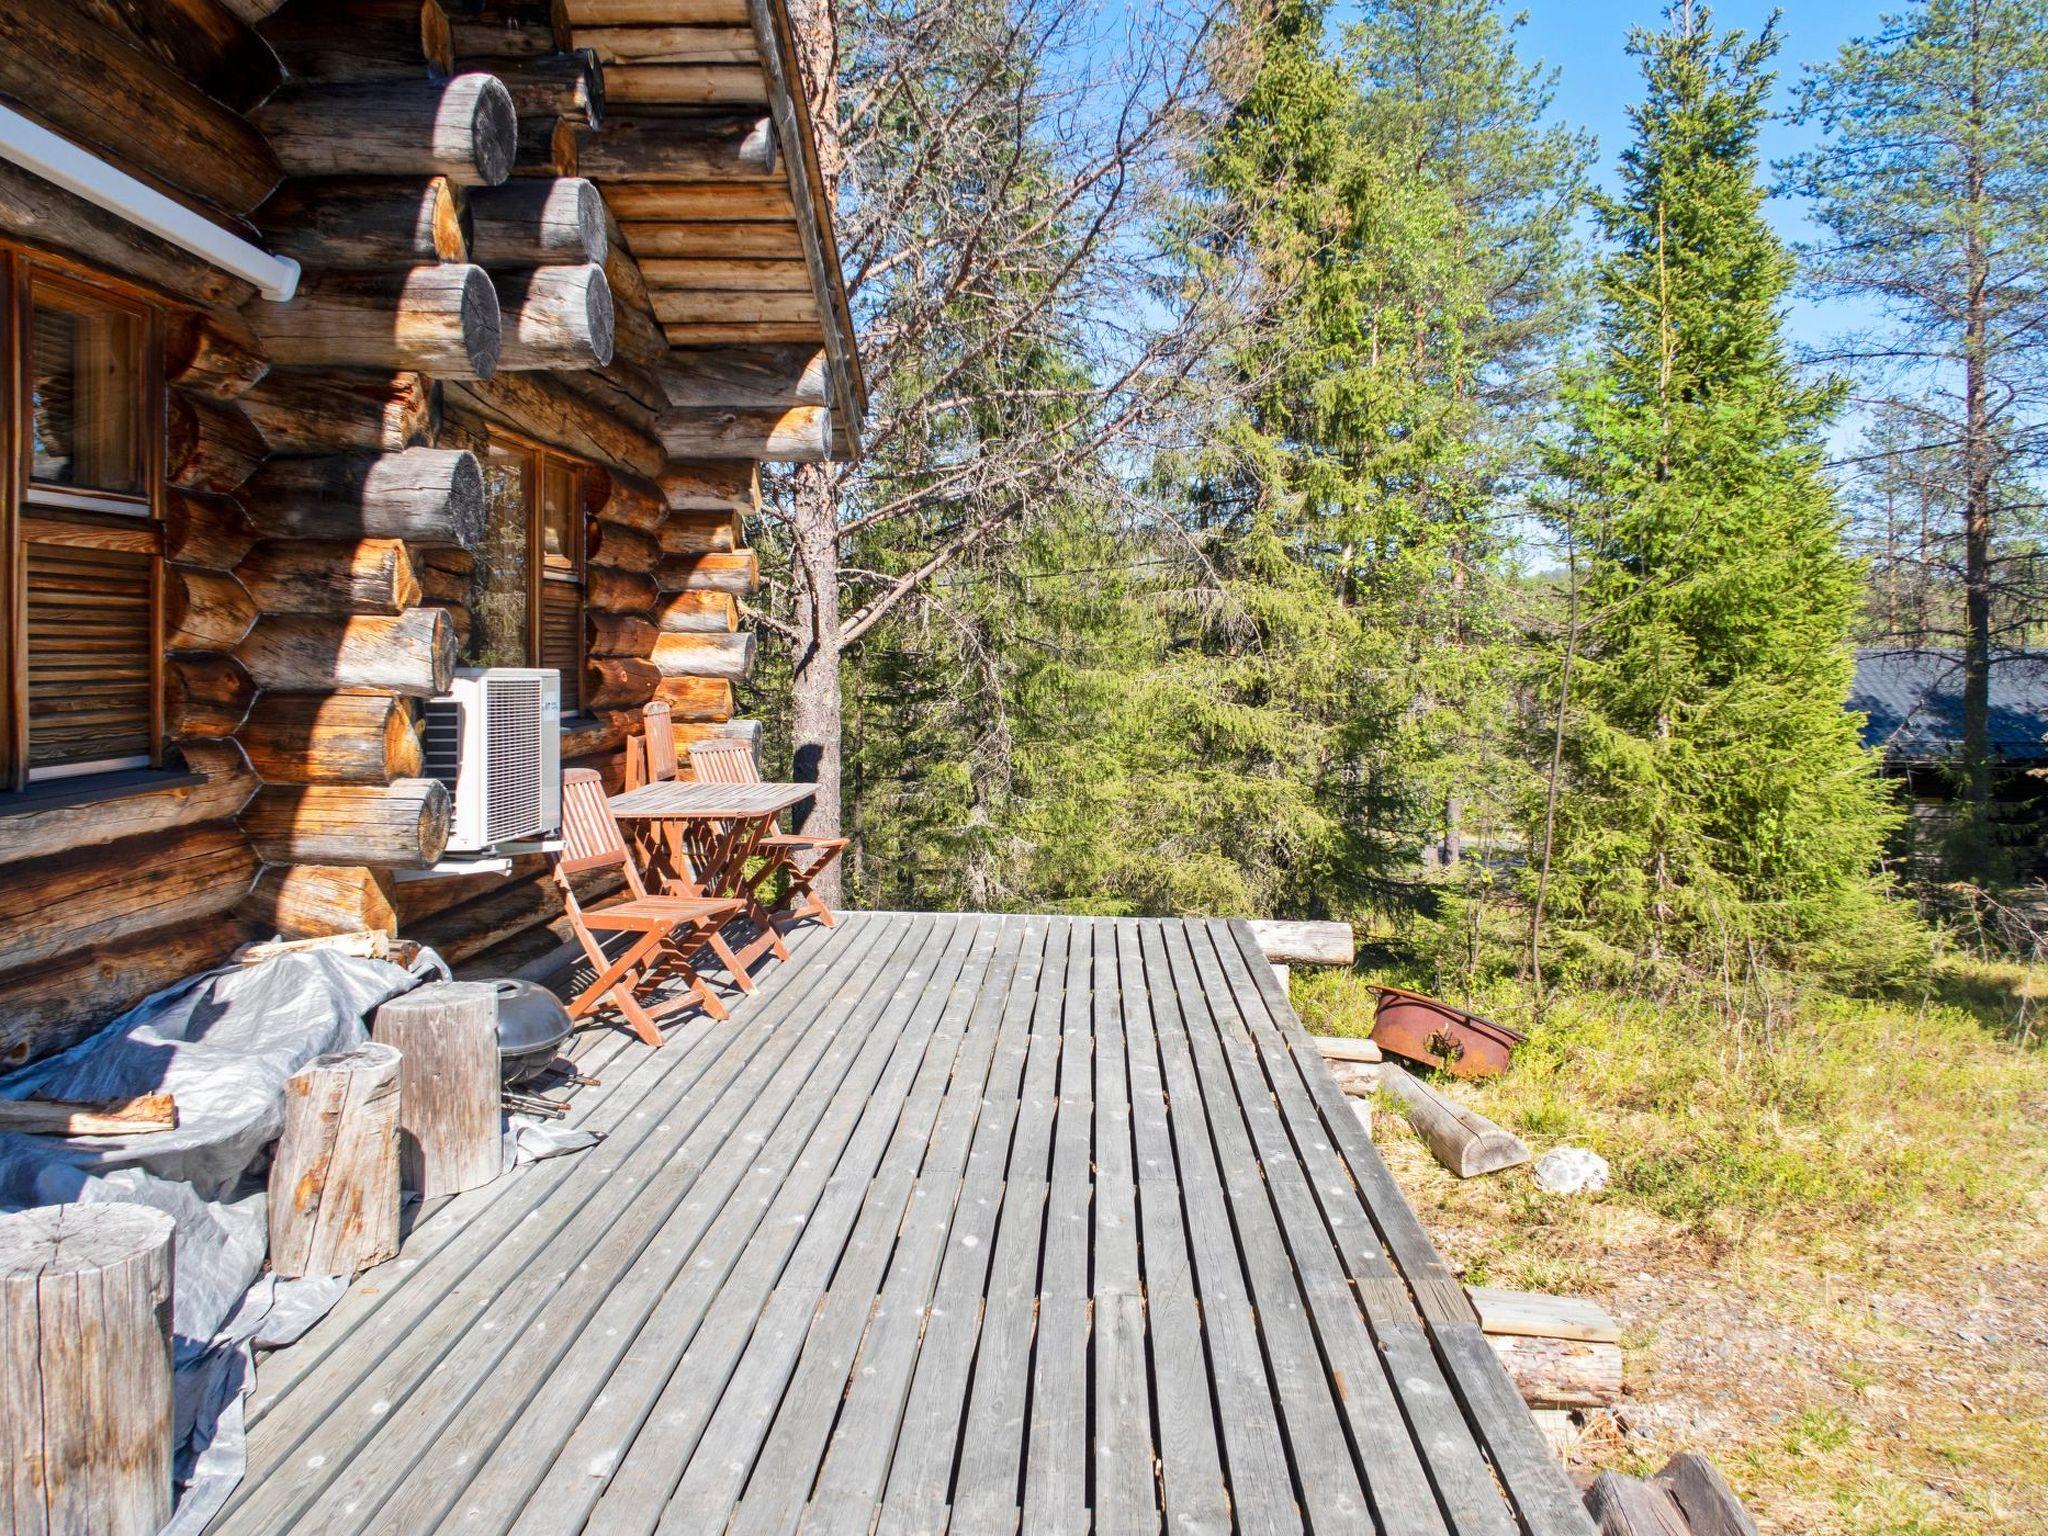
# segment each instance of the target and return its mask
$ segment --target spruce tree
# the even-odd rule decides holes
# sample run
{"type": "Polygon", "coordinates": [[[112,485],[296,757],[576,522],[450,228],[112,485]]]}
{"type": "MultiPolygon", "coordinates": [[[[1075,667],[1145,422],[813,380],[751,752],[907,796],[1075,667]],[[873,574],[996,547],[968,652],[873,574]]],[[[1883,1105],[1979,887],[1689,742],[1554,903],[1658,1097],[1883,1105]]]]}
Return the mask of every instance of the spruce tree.
{"type": "Polygon", "coordinates": [[[1539,816],[1532,843],[1549,867],[1548,909],[1563,922],[1652,956],[1708,962],[1809,956],[1867,934],[1879,900],[1878,857],[1894,813],[1846,708],[1861,571],[1841,548],[1840,517],[1821,469],[1821,436],[1839,399],[1834,385],[1802,383],[1788,358],[1782,323],[1795,263],[1764,218],[1757,141],[1773,79],[1774,25],[1755,37],[1717,30],[1703,5],[1671,9],[1665,28],[1631,35],[1647,86],[1621,166],[1621,192],[1596,206],[1608,249],[1598,265],[1598,354],[1591,376],[1575,393],[1557,513],[1579,560],[1580,653],[1568,684],[1563,783],[1549,837],[1539,816]]]}

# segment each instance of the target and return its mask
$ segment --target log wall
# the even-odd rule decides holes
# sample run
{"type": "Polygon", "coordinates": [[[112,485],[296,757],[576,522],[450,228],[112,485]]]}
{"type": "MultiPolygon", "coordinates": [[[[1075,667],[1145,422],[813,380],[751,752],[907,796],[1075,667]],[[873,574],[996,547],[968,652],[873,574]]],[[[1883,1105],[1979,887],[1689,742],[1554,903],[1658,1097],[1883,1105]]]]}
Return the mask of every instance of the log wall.
{"type": "Polygon", "coordinates": [[[149,27],[141,7],[108,12],[38,0],[8,32],[21,74],[94,68],[97,108],[57,127],[196,207],[238,220],[305,268],[299,296],[284,305],[10,167],[0,166],[0,235],[67,255],[157,292],[168,307],[164,510],[165,738],[191,774],[171,787],[0,820],[0,1066],[59,1050],[158,986],[219,961],[246,938],[376,929],[429,941],[457,963],[507,969],[568,937],[543,861],[522,857],[507,876],[417,877],[442,856],[449,810],[444,789],[421,778],[420,705],[445,686],[473,625],[468,596],[486,513],[480,461],[493,428],[509,429],[589,465],[585,716],[564,722],[563,759],[617,780],[640,707],[656,695],[674,701],[684,736],[755,731],[732,714],[755,652],[740,607],[759,579],[743,520],[759,508],[757,457],[822,451],[826,404],[814,347],[740,345],[673,350],[678,289],[725,286],[776,266],[663,257],[655,295],[622,229],[638,222],[652,256],[676,246],[632,178],[685,179],[789,212],[774,140],[749,88],[686,126],[629,114],[608,135],[605,98],[617,70],[644,87],[643,71],[574,47],[566,21],[480,24],[455,5],[306,0],[246,7],[203,0],[213,42],[149,27]],[[606,180],[578,178],[579,155],[606,180]]]}

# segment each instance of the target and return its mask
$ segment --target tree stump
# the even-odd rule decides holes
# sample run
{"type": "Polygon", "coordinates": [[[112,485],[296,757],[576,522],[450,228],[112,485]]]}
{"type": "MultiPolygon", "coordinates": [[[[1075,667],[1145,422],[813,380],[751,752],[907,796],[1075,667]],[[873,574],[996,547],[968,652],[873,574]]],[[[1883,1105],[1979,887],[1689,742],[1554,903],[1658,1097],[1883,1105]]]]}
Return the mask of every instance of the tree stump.
{"type": "Polygon", "coordinates": [[[109,1203],[41,1207],[0,1218],[0,1530],[11,1536],[151,1536],[171,1517],[173,1408],[171,1320],[174,1222],[165,1213],[140,1205],[109,1203]]]}
{"type": "Polygon", "coordinates": [[[456,1193],[487,1183],[501,1172],[501,1082],[497,1038],[496,988],[487,983],[444,983],[420,988],[380,1006],[373,1024],[373,1037],[400,1050],[400,1160],[405,1185],[425,1198],[456,1193]]]}
{"type": "Polygon", "coordinates": [[[289,1279],[312,1275],[349,1277],[398,1253],[400,1186],[398,1163],[401,1055],[392,1045],[374,1043],[317,1058],[287,1081],[284,1128],[272,1164],[269,1183],[270,1262],[274,1272],[289,1279]]]}

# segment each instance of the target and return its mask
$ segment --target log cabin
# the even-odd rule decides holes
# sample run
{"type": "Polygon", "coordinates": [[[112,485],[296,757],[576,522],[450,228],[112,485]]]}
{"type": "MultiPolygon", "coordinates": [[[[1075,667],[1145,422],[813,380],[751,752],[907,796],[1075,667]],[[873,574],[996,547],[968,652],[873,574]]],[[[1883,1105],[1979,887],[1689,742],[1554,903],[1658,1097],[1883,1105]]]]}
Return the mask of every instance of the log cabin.
{"type": "Polygon", "coordinates": [[[450,788],[426,770],[422,715],[460,667],[533,667],[560,673],[560,758],[617,777],[627,728],[650,697],[668,697],[689,736],[757,733],[733,703],[753,653],[740,601],[760,580],[746,537],[763,463],[852,455],[864,401],[832,226],[782,0],[13,0],[0,13],[0,280],[5,290],[0,516],[0,1064],[58,1051],[158,987],[221,960],[248,937],[378,930],[431,943],[448,959],[505,970],[560,943],[560,907],[537,852],[449,868],[450,788]]]}

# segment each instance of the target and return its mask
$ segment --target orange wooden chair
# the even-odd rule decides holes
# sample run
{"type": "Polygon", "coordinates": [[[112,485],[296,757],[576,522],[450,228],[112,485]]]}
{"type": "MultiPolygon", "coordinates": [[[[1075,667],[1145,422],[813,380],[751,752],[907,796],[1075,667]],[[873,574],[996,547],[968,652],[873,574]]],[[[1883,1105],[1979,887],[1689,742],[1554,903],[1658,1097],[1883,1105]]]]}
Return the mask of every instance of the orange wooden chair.
{"type": "Polygon", "coordinates": [[[597,975],[568,1005],[572,1019],[586,1017],[609,999],[644,1043],[657,1046],[663,1042],[656,1022],[694,1003],[715,1019],[727,1018],[726,1010],[689,958],[706,944],[749,991],[752,983],[721,936],[720,928],[743,910],[740,900],[649,895],[611,809],[599,773],[574,767],[563,772],[563,849],[552,868],[571,926],[597,975]],[[630,896],[607,906],[585,908],[578,898],[571,877],[582,872],[615,867],[622,869],[630,896]],[[645,984],[670,975],[680,976],[690,987],[685,996],[650,1010],[637,995],[645,984]],[[606,952],[600,935],[617,933],[634,935],[616,959],[606,952]]]}
{"type": "MultiPolygon", "coordinates": [[[[836,916],[814,892],[812,883],[839,857],[848,844],[848,838],[775,833],[761,839],[760,847],[769,860],[769,874],[779,870],[786,875],[793,921],[815,916],[826,927],[836,926],[836,916]]],[[[689,750],[691,768],[700,781],[738,784],[762,781],[751,745],[744,740],[725,738],[697,742],[689,750]]]]}

